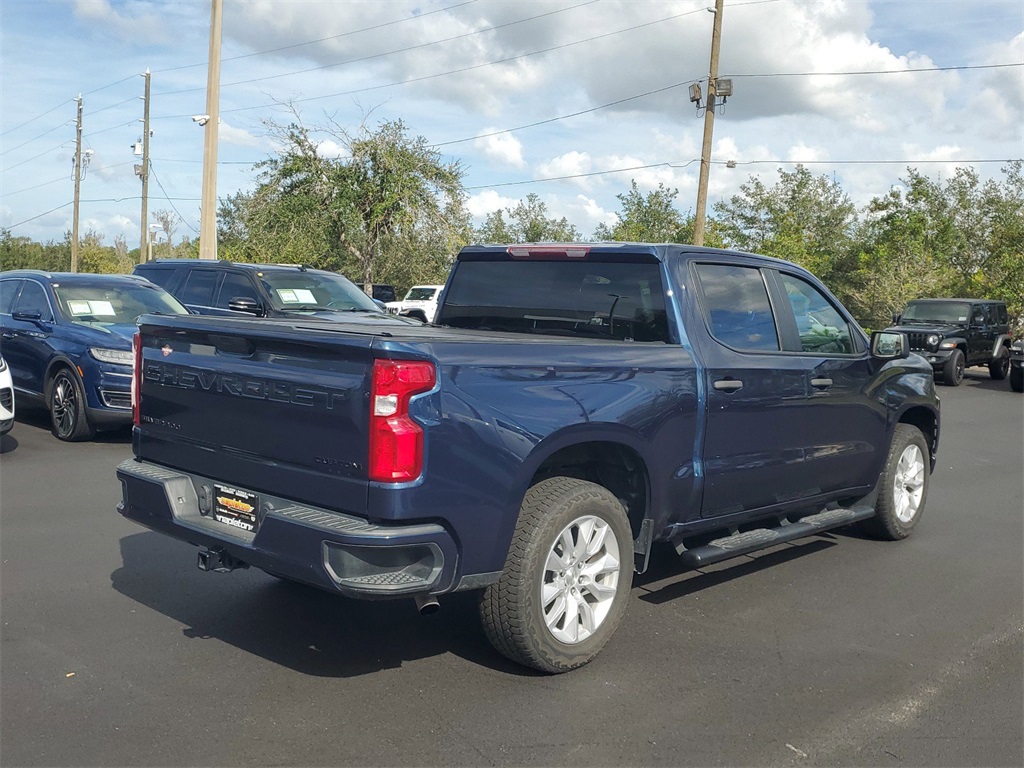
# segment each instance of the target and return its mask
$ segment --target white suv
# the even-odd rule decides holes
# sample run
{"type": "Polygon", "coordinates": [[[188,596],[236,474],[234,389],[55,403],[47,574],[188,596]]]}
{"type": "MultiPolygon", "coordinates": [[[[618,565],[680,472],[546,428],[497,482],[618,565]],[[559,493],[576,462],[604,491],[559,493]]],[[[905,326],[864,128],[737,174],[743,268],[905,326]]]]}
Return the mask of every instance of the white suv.
{"type": "Polygon", "coordinates": [[[403,315],[419,319],[428,323],[432,322],[436,313],[439,298],[444,285],[419,285],[411,287],[402,301],[389,302],[385,305],[389,313],[403,315]]]}
{"type": "Polygon", "coordinates": [[[4,359],[0,356],[0,436],[10,431],[14,423],[14,400],[12,379],[10,371],[4,359]]]}

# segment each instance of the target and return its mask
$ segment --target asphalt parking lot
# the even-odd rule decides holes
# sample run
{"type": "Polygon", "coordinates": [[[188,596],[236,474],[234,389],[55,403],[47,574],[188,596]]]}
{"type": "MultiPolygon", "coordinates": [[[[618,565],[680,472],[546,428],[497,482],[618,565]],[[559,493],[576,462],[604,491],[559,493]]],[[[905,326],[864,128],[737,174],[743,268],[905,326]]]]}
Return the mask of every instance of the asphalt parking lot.
{"type": "Polygon", "coordinates": [[[1024,398],[973,368],[960,388],[941,387],[944,432],[925,516],[912,538],[898,544],[870,541],[849,530],[823,535],[699,571],[679,572],[671,549],[658,550],[650,572],[637,580],[626,620],[602,655],[582,670],[551,678],[515,667],[490,650],[477,621],[473,594],[445,598],[437,615],[419,617],[410,602],[362,603],[278,581],[256,570],[210,575],[196,569],[194,548],[140,528],[117,515],[116,465],[131,454],[127,432],[104,434],[90,444],[64,444],[50,436],[44,414],[25,411],[0,446],[0,760],[4,766],[181,765],[726,765],[1019,766],[1024,764],[1024,564],[1024,490],[1022,476],[1024,398]]]}

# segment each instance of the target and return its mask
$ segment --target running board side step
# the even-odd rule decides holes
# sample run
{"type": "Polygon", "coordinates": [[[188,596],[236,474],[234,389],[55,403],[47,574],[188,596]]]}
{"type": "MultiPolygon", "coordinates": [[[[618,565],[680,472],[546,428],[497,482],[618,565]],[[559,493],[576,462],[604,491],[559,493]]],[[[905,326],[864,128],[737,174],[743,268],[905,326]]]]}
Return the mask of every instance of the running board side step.
{"type": "Polygon", "coordinates": [[[805,517],[796,522],[784,524],[776,528],[769,528],[740,532],[714,540],[705,545],[687,549],[680,543],[676,545],[677,552],[685,565],[691,568],[698,568],[780,544],[806,537],[873,517],[876,513],[872,506],[828,510],[805,517]]]}

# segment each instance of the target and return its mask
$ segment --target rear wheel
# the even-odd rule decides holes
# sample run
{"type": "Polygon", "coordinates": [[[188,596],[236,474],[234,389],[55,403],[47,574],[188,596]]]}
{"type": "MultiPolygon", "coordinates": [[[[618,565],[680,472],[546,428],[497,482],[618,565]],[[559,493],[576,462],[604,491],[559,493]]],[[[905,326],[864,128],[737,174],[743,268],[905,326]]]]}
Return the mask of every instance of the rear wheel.
{"type": "Polygon", "coordinates": [[[879,496],[876,505],[876,516],[863,522],[866,531],[877,538],[896,541],[908,537],[924,511],[930,475],[928,446],[924,436],[917,427],[898,423],[879,483],[879,496]]]}
{"type": "Polygon", "coordinates": [[[1002,346],[994,359],[989,364],[990,377],[995,380],[1002,380],[1006,378],[1009,369],[1010,363],[1009,353],[1006,347],[1002,346]]]}
{"type": "Polygon", "coordinates": [[[954,349],[943,367],[943,381],[946,385],[953,386],[959,386],[963,379],[965,366],[965,360],[963,352],[958,349],[954,349]]]}
{"type": "Polygon", "coordinates": [[[59,439],[71,442],[87,440],[92,438],[95,432],[88,420],[85,397],[77,378],[68,368],[62,368],[55,376],[49,390],[48,405],[51,418],[51,432],[59,439]]]}
{"type": "Polygon", "coordinates": [[[540,482],[528,491],[520,511],[520,515],[501,579],[486,589],[479,605],[485,633],[496,650],[516,662],[549,673],[563,672],[582,666],[594,658],[615,631],[625,612],[632,580],[632,536],[629,522],[621,503],[604,487],[574,478],[556,477],[540,482]]]}

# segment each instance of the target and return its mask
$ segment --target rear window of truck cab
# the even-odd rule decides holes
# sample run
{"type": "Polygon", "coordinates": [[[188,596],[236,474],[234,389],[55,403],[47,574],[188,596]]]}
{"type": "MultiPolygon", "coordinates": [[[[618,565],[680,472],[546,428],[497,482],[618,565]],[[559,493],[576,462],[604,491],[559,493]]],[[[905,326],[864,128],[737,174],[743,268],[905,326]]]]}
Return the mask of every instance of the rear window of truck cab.
{"type": "Polygon", "coordinates": [[[449,286],[438,324],[470,329],[613,339],[625,341],[668,342],[665,298],[659,262],[622,262],[575,259],[521,259],[517,260],[460,260],[449,286]]]}

